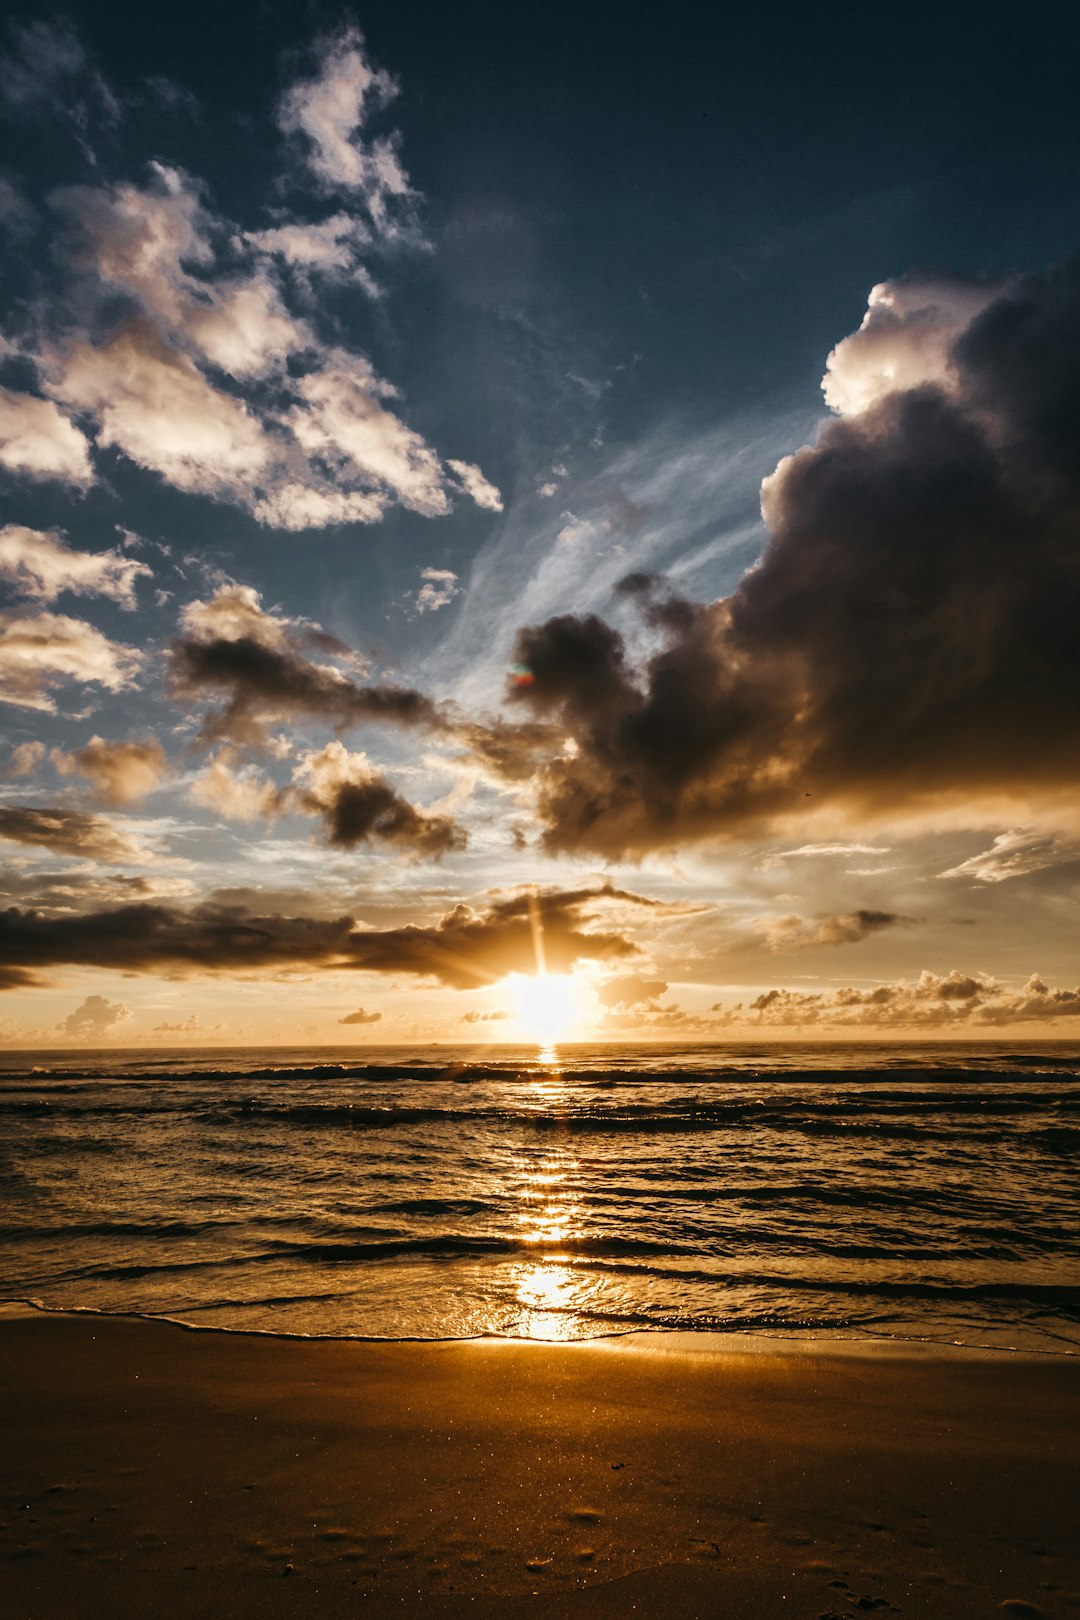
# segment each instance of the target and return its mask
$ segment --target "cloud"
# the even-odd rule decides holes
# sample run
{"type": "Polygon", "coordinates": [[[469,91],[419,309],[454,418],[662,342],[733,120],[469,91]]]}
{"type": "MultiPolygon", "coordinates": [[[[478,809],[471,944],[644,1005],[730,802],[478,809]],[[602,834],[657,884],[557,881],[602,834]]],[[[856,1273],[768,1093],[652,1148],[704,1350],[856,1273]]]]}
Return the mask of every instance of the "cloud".
{"type": "Polygon", "coordinates": [[[211,271],[217,257],[213,238],[222,236],[224,227],[206,207],[199,187],[180,170],[153,162],[151,185],[144,189],[124,182],[111,187],[68,187],[53,193],[50,204],[66,223],[68,251],[78,269],[92,275],[108,293],[126,293],[159,328],[194,351],[197,356],[235,378],[263,377],[292,353],[313,346],[308,324],[287,314],[273,279],[260,267],[197,277],[186,268],[190,263],[211,271]]]}
{"type": "Polygon", "coordinates": [[[474,501],[480,507],[495,512],[503,512],[503,500],[500,492],[483,474],[477,466],[459,460],[449,459],[447,465],[456,477],[462,488],[474,501]]]}
{"type": "Polygon", "coordinates": [[[821,842],[807,844],[791,849],[771,853],[763,857],[759,864],[763,870],[773,870],[793,859],[848,856],[855,854],[891,854],[891,847],[857,842],[821,842]]]}
{"type": "Polygon", "coordinates": [[[840,415],[857,415],[890,394],[932,384],[949,390],[954,383],[950,352],[955,341],[976,316],[1002,291],[1002,285],[959,276],[914,274],[875,286],[869,295],[867,312],[858,331],[838,344],[828,358],[822,386],[827,404],[840,415]]]}
{"type": "Polygon", "coordinates": [[[885,982],[869,988],[845,987],[829,992],[809,992],[787,989],[770,989],[751,1001],[727,1008],[718,1003],[712,1011],[723,1014],[723,1023],[792,1027],[820,1026],[956,1030],[966,1026],[999,1027],[1018,1023],[1045,1022],[1080,1015],[1080,989],[1053,989],[1035,973],[1019,990],[1010,990],[987,973],[968,974],[955,970],[943,975],[925,969],[917,979],[885,982]]]}
{"type": "Polygon", "coordinates": [[[339,728],[376,721],[406,726],[435,727],[443,724],[432,700],[413,689],[383,682],[361,687],[337,666],[311,659],[307,651],[321,648],[354,669],[357,656],[317,628],[263,611],[258,594],[246,586],[222,586],[209,601],[189,603],[180,620],[186,634],[172,644],[166,664],[170,696],[186,704],[220,697],[223,707],[206,710],[200,734],[204,742],[223,741],[258,748],[265,746],[268,725],[301,717],[321,719],[339,728]]]}
{"type": "Polygon", "coordinates": [[[636,955],[636,947],[622,932],[598,925],[597,913],[609,906],[650,905],[638,896],[607,884],[570,890],[533,891],[492,898],[479,907],[459,903],[432,925],[374,929],[360,927],[349,916],[332,919],[253,914],[240,907],[205,905],[187,910],[167,905],[136,904],[57,918],[14,907],[0,913],[0,989],[35,984],[49,968],[85,965],[132,974],[199,974],[264,975],[276,972],[345,970],[426,977],[459,990],[498,981],[512,972],[536,971],[535,928],[542,928],[548,971],[567,972],[580,960],[607,962],[636,955]]]}
{"type": "Polygon", "coordinates": [[[35,479],[56,481],[84,488],[95,481],[89,445],[83,433],[62,413],[53,401],[0,388],[0,466],[35,479]]]}
{"type": "Polygon", "coordinates": [[[71,128],[85,155],[94,161],[87,133],[93,124],[115,125],[120,120],[120,108],[105,82],[92,66],[81,43],[68,24],[55,20],[37,20],[24,24],[13,22],[10,28],[12,52],[0,61],[0,106],[17,121],[63,122],[71,128]]]}
{"type": "Polygon", "coordinates": [[[52,390],[67,405],[90,413],[97,419],[99,444],[116,447],[138,465],[158,473],[179,490],[248,503],[274,453],[270,441],[243,401],[216,388],[203,377],[193,360],[165,342],[148,322],[136,321],[98,348],[84,342],[76,343],[58,367],[52,390]]]}
{"type": "Polygon", "coordinates": [[[762,936],[769,949],[779,951],[804,948],[816,945],[836,945],[856,943],[883,929],[906,923],[911,920],[894,913],[877,910],[859,909],[846,914],[828,916],[817,919],[807,919],[797,914],[765,917],[755,921],[754,930],[762,936]]]}
{"type": "Polygon", "coordinates": [[[11,761],[5,774],[12,778],[23,778],[36,775],[44,761],[47,751],[44,743],[38,740],[31,740],[15,746],[12,751],[11,761]]]}
{"type": "Polygon", "coordinates": [[[152,1027],[154,1033],[165,1033],[183,1035],[197,1034],[203,1030],[199,1014],[192,1013],[186,1019],[174,1023],[164,1022],[152,1027]]]}
{"type": "Polygon", "coordinates": [[[260,252],[279,258],[295,270],[307,275],[316,272],[333,276],[346,273],[359,278],[368,291],[374,290],[374,283],[356,260],[357,251],[371,242],[371,234],[361,221],[348,213],[340,212],[319,223],[296,222],[245,234],[244,240],[260,252]]]}
{"type": "Polygon", "coordinates": [[[214,755],[203,772],[194,778],[189,789],[191,799],[226,819],[249,823],[261,819],[272,819],[287,808],[289,801],[288,790],[279,789],[268,777],[251,768],[238,768],[236,750],[222,748],[214,755]]]}
{"type": "Polygon", "coordinates": [[[366,140],[364,131],[371,117],[386,107],[398,93],[397,83],[386,71],[374,69],[367,57],[362,36],[354,26],[346,26],[315,44],[316,73],[293,84],[282,98],[277,114],[280,129],[299,138],[306,167],[324,189],[349,195],[364,206],[374,230],[381,236],[395,237],[403,217],[407,219],[413,194],[401,164],[397,132],[366,140]]]}
{"type": "Polygon", "coordinates": [[[168,760],[162,747],[155,739],[112,741],[94,735],[82,749],[67,752],[54,748],[49,756],[60,775],[80,774],[90,781],[101,799],[109,805],[125,805],[146,797],[158,787],[168,770],[168,760]]]}
{"type": "Polygon", "coordinates": [[[369,1012],[362,1007],[338,1019],[339,1025],[368,1025],[381,1021],[383,1014],[377,1011],[369,1012]]]}
{"type": "Polygon", "coordinates": [[[107,1032],[130,1018],[129,1010],[120,1003],[112,1003],[100,995],[91,995],[56,1028],[65,1036],[72,1039],[93,1040],[102,1038],[107,1032]]]}
{"type": "Polygon", "coordinates": [[[494,1010],[480,1011],[476,1010],[465,1013],[462,1017],[462,1022],[466,1024],[473,1024],[506,1021],[510,1015],[503,1010],[493,1009],[494,1010]]]}
{"type": "MultiPolygon", "coordinates": [[[[10,865],[0,873],[0,898],[14,904],[30,903],[35,910],[66,915],[96,907],[121,905],[137,901],[190,899],[193,888],[192,882],[183,878],[101,871],[84,865],[49,871],[36,866],[20,872],[10,865]]],[[[149,859],[149,851],[140,851],[140,859],[149,859]]]]}
{"type": "Polygon", "coordinates": [[[609,978],[597,988],[596,993],[601,1003],[607,1008],[655,1008],[658,1001],[668,990],[667,982],[660,979],[647,979],[639,974],[627,975],[617,975],[609,978]]]}
{"type": "Polygon", "coordinates": [[[51,850],[109,864],[123,864],[148,860],[148,850],[124,833],[105,817],[56,807],[0,806],[0,839],[51,850]]]}
{"type": "Polygon", "coordinates": [[[1012,830],[995,837],[990,848],[941,873],[942,878],[970,877],[983,884],[995,884],[1076,860],[1080,854],[1075,845],[1068,845],[1056,835],[1022,830],[1012,830]]]}
{"type": "Polygon", "coordinates": [[[99,685],[114,693],[132,686],[145,659],[136,649],[113,642],[86,622],[48,612],[26,615],[11,611],[0,614],[0,701],[53,714],[57,708],[51,691],[66,680],[99,685]]]}
{"type": "MultiPolygon", "coordinates": [[[[728,598],[709,604],[686,600],[645,574],[625,579],[621,596],[635,605],[655,650],[635,661],[621,633],[596,616],[563,614],[520,632],[513,656],[534,678],[511,692],[515,704],[554,722],[576,747],[544,762],[534,779],[545,848],[621,856],[710,837],[758,832],[825,806],[844,816],[915,817],[957,805],[1052,802],[1075,792],[1078,772],[1060,742],[1080,725],[1080,527],[1080,476],[1073,450],[1080,423],[1080,260],[998,289],[949,342],[946,379],[893,390],[824,428],[816,445],[784,459],[763,487],[763,511],[771,533],[763,558],[728,598]]],[[[907,323],[896,338],[905,354],[907,323]]]]}
{"type": "Polygon", "coordinates": [[[0,578],[9,581],[21,596],[52,603],[62,592],[105,597],[132,611],[137,606],[134,585],[139,576],[152,576],[151,568],[118,550],[93,553],[73,551],[58,534],[10,524],[0,528],[0,578]]]}
{"type": "Polygon", "coordinates": [[[361,481],[370,500],[394,498],[408,508],[428,517],[441,516],[450,509],[443,468],[435,451],[381,402],[397,391],[377,376],[368,361],[341,350],[328,350],[319,369],[295,381],[295,392],[301,397],[285,418],[299,446],[326,465],[332,476],[361,481]]]}
{"type": "MultiPolygon", "coordinates": [[[[48,201],[60,224],[55,256],[64,280],[50,300],[40,300],[20,339],[20,353],[37,368],[45,399],[0,391],[0,464],[31,477],[58,477],[83,486],[93,481],[92,448],[114,450],[178,490],[239,506],[265,525],[293,530],[378,521],[395,504],[434,518],[450,511],[452,494],[462,488],[482,506],[496,507],[500,496],[479,470],[466,462],[447,463],[397,412],[398,391],[364,357],[337,344],[335,325],[312,296],[312,278],[327,273],[379,290],[357,256],[378,237],[397,236],[415,202],[396,161],[394,140],[351,141],[344,125],[341,148],[360,165],[344,187],[370,213],[370,224],[341,210],[322,222],[287,217],[265,231],[247,231],[214,211],[205,185],[175,167],[153,161],[146,184],[78,185],[54,190],[48,201]]],[[[289,91],[282,106],[286,127],[312,136],[319,173],[328,174],[328,132],[353,95],[354,111],[390,80],[370,73],[367,91],[357,89],[367,69],[356,31],[346,30],[320,47],[320,74],[289,91]]]]}
{"type": "Polygon", "coordinates": [[[416,598],[417,611],[421,613],[435,612],[449,604],[460,591],[457,575],[452,570],[426,567],[421,570],[421,577],[424,582],[416,598]]]}
{"type": "Polygon", "coordinates": [[[308,754],[293,774],[299,789],[293,802],[301,811],[321,816],[327,842],[334,847],[353,849],[360,843],[392,848],[417,858],[436,859],[465,847],[468,838],[449,815],[422,811],[404,799],[382,774],[372,768],[365,754],[348,752],[340,741],[332,741],[319,752],[308,754]]]}

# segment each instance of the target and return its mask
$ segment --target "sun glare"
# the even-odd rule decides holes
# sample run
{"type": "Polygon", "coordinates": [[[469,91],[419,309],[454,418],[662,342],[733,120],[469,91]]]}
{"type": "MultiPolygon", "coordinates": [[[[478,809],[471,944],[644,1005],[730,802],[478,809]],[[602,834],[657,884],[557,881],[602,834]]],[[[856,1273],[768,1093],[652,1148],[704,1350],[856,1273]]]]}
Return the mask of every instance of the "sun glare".
{"type": "Polygon", "coordinates": [[[578,1019],[577,987],[573,979],[566,975],[544,975],[530,976],[514,974],[511,981],[515,1005],[515,1016],[524,1031],[543,1045],[550,1045],[562,1038],[578,1019]]]}

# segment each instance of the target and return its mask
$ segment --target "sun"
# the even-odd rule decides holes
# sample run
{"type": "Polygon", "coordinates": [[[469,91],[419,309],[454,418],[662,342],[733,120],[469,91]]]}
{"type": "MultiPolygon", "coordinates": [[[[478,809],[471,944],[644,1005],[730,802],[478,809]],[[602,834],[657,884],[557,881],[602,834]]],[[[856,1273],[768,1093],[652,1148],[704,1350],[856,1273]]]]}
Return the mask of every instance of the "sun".
{"type": "Polygon", "coordinates": [[[515,974],[510,977],[510,987],[514,998],[517,1021],[528,1034],[544,1045],[549,1045],[559,1040],[578,1020],[577,985],[569,975],[543,975],[531,976],[515,974]]]}

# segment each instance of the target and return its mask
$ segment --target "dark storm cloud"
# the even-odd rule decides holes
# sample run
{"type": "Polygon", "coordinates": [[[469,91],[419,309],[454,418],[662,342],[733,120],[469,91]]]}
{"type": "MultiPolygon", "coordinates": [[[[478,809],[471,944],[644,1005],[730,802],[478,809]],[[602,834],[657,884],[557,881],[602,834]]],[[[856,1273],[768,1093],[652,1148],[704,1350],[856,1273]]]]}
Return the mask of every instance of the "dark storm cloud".
{"type": "Polygon", "coordinates": [[[351,849],[362,843],[392,848],[419,858],[436,859],[467,846],[467,836],[448,814],[426,812],[411,803],[378,771],[372,768],[364,754],[350,754],[340,742],[333,742],[318,753],[308,756],[296,774],[302,785],[292,796],[293,808],[322,817],[327,842],[335,847],[351,849]]]}
{"type": "Polygon", "coordinates": [[[635,955],[635,945],[621,932],[596,926],[593,912],[608,903],[649,904],[633,894],[604,885],[565,891],[532,892],[494,898],[480,908],[460,903],[432,925],[365,931],[349,917],[330,919],[251,914],[241,908],[206,905],[186,910],[166,905],[131,905],[58,919],[15,907],[0,913],[0,989],[35,984],[49,968],[81,965],[133,974],[260,974],[292,969],[361,971],[424,976],[459,989],[499,980],[512,971],[536,971],[536,934],[541,930],[548,970],[566,972],[580,959],[614,960],[635,955]]]}
{"type": "Polygon", "coordinates": [[[223,586],[210,601],[190,604],[182,618],[183,635],[174,641],[167,657],[167,686],[172,699],[188,704],[218,699],[222,706],[205,710],[200,735],[202,742],[228,741],[253,748],[265,745],[268,725],[305,718],[322,720],[340,729],[367,722],[436,728],[443,723],[438,707],[425,695],[409,687],[384,682],[363,686],[343,669],[311,659],[312,649],[335,657],[356,669],[356,655],[316,626],[299,625],[263,610],[257,594],[245,586],[223,586]]]}
{"type": "Polygon", "coordinates": [[[362,688],[336,672],[314,664],[295,649],[273,650],[249,639],[204,641],[177,640],[169,657],[169,690],[173,699],[197,702],[212,694],[226,696],[223,708],[207,711],[201,732],[205,741],[231,740],[243,744],[261,743],[266,721],[285,721],[301,717],[321,719],[342,728],[371,720],[416,726],[434,723],[437,711],[431,700],[418,691],[391,683],[362,688]]]}
{"type": "Polygon", "coordinates": [[[104,816],[52,807],[11,806],[0,809],[0,839],[111,864],[121,864],[146,860],[149,853],[120,831],[104,816]]]}
{"type": "Polygon", "coordinates": [[[763,509],[772,535],[762,560],[729,598],[708,605],[685,601],[648,576],[632,576],[623,587],[659,641],[657,651],[634,668],[621,634],[597,617],[565,614],[519,633],[514,657],[533,677],[513,690],[515,700],[573,741],[535,773],[546,848],[620,855],[765,825],[781,815],[830,802],[846,810],[903,812],[1001,790],[1032,798],[1077,783],[1080,759],[1072,745],[1080,718],[1080,483],[1080,261],[1000,287],[910,280],[876,289],[868,322],[830,357],[829,397],[850,411],[826,426],[817,444],[785,460],[763,487],[763,509]]]}

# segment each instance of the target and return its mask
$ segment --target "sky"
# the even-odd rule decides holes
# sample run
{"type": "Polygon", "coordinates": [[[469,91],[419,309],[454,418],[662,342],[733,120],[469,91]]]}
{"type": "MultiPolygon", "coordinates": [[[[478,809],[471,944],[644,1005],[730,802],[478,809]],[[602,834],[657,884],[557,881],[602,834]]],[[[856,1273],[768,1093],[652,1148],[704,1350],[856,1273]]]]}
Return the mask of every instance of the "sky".
{"type": "Polygon", "coordinates": [[[115,3],[11,10],[0,46],[0,1038],[7,1046],[514,1042],[544,1036],[621,1040],[1068,1037],[1078,1025],[1080,606],[1080,134],[1072,82],[1080,27],[1065,6],[719,11],[675,5],[656,18],[614,7],[371,4],[358,11],[244,1],[142,12],[115,3]],[[540,966],[558,982],[547,1019],[524,980],[540,966]]]}

